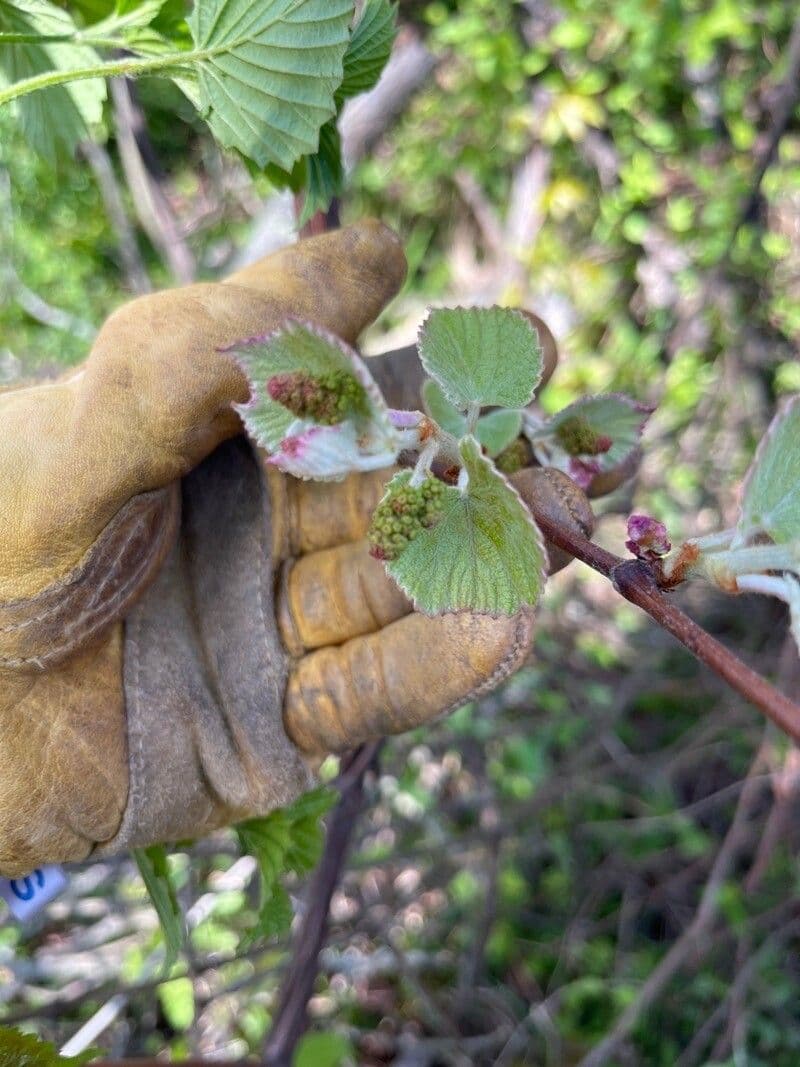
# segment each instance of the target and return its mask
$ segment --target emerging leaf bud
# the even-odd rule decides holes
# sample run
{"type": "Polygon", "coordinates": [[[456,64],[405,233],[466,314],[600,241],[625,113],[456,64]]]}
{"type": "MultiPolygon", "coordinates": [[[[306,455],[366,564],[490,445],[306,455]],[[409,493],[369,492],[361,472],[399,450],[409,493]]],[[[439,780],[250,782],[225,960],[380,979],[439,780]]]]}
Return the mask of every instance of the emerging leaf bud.
{"type": "Polygon", "coordinates": [[[587,419],[581,415],[576,414],[569,417],[559,424],[555,431],[555,437],[563,449],[571,456],[587,455],[592,456],[604,454],[609,451],[613,443],[611,437],[603,434],[598,434],[587,419]]]}
{"type": "Polygon", "coordinates": [[[625,543],[626,547],[637,557],[642,560],[653,562],[667,554],[671,548],[671,543],[668,538],[665,525],[659,521],[648,516],[639,514],[634,514],[629,517],[627,524],[628,539],[625,543]]]}
{"type": "Polygon", "coordinates": [[[413,539],[424,529],[434,526],[442,516],[445,485],[437,479],[431,477],[424,480],[421,485],[414,487],[407,482],[388,492],[374,512],[368,535],[370,553],[374,558],[385,561],[396,559],[413,539]]]}
{"type": "Polygon", "coordinates": [[[352,415],[366,413],[367,405],[365,390],[355,377],[343,371],[333,371],[317,376],[300,371],[276,374],[267,381],[267,390],[271,398],[285,407],[298,418],[311,420],[319,425],[332,426],[340,423],[352,415]]]}

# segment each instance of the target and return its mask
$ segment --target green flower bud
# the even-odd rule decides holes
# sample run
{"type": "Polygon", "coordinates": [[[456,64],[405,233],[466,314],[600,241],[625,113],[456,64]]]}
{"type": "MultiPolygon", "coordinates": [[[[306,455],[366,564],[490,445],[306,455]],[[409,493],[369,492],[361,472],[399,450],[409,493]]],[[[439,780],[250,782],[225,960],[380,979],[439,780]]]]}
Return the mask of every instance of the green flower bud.
{"type": "Polygon", "coordinates": [[[412,540],[425,529],[433,526],[441,518],[443,511],[443,499],[447,487],[441,482],[431,476],[416,488],[407,483],[401,485],[392,491],[380,502],[373,515],[368,535],[371,555],[377,559],[390,560],[397,558],[412,540]]]}

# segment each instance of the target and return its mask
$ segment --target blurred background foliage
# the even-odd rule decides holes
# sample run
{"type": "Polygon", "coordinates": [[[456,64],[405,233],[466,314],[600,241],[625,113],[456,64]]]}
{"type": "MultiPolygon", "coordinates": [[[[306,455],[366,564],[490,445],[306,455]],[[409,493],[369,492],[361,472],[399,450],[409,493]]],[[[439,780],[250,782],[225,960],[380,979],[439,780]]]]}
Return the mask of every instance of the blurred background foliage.
{"type": "MultiPolygon", "coordinates": [[[[315,1031],[297,1057],[302,1064],[499,1064],[795,1067],[800,1060],[800,866],[797,861],[799,774],[797,754],[738,699],[576,564],[553,581],[541,617],[534,663],[497,694],[385,749],[344,882],[333,901],[334,927],[312,1009],[315,1031]],[[609,1036],[620,1039],[600,1059],[585,1059],[609,1036]]],[[[373,93],[376,117],[353,104],[341,121],[352,174],[340,209],[345,222],[371,212],[396,227],[406,244],[411,268],[404,291],[366,341],[371,353],[410,341],[428,302],[527,304],[549,321],[561,344],[562,363],[544,401],[552,409],[584,393],[621,389],[656,405],[640,480],[602,503],[598,540],[620,552],[625,515],[636,505],[665,519],[674,538],[729,525],[738,482],[780,395],[800,389],[800,132],[794,92],[800,51],[796,5],[778,0],[419,0],[401,4],[395,60],[419,75],[373,93]],[[789,120],[775,139],[775,120],[788,100],[789,120]]],[[[108,149],[87,148],[56,170],[34,157],[6,115],[0,115],[0,384],[74,363],[104,316],[130,294],[191,277],[210,278],[287,238],[291,203],[217,150],[179,95],[154,80],[114,98],[108,149]]],[[[62,1043],[104,1009],[108,1020],[96,1042],[117,1055],[241,1055],[258,1050],[268,1029],[287,946],[236,953],[257,906],[250,864],[223,835],[172,859],[193,924],[191,958],[171,983],[161,983],[154,963],[155,919],[127,860],[86,867],[32,931],[0,926],[0,1015],[62,1043]]],[[[686,608],[789,692],[800,692],[800,674],[778,604],[681,592],[686,608]]]]}

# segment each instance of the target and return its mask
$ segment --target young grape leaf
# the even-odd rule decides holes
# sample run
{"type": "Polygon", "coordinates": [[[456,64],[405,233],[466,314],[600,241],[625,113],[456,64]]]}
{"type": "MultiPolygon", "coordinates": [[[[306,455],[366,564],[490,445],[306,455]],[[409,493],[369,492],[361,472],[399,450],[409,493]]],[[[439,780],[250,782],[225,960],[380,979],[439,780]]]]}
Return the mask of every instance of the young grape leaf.
{"type": "MultiPolygon", "coordinates": [[[[98,78],[76,81],[67,85],[53,86],[19,99],[15,105],[24,136],[32,148],[47,159],[53,161],[59,152],[72,153],[77,144],[101,124],[106,93],[105,81],[98,78]]],[[[55,69],[64,70],[97,66],[102,61],[92,48],[68,42],[51,42],[0,45],[0,87],[55,69]]],[[[32,34],[46,36],[62,36],[77,33],[77,28],[68,11],[46,0],[27,0],[24,5],[0,0],[0,33],[32,34]]]]}
{"type": "Polygon", "coordinates": [[[101,1054],[99,1050],[91,1049],[74,1056],[61,1056],[53,1044],[42,1040],[33,1034],[26,1034],[12,1028],[0,1027],[0,1067],[59,1067],[64,1064],[78,1067],[98,1058],[101,1054]]]}
{"type": "Polygon", "coordinates": [[[178,902],[176,890],[170,873],[167,852],[163,845],[156,845],[145,848],[134,849],[133,853],[141,876],[158,916],[166,948],[164,971],[168,972],[177,960],[186,943],[186,932],[184,918],[178,902]]]}
{"type": "Polygon", "coordinates": [[[336,101],[339,106],[348,98],[370,90],[377,82],[390,56],[396,33],[397,6],[386,0],[366,0],[360,19],[354,28],[343,62],[343,80],[336,93],[336,101]]]}
{"type": "MultiPolygon", "coordinates": [[[[474,435],[490,456],[494,457],[504,450],[519,435],[522,424],[522,412],[506,409],[500,409],[482,416],[477,420],[474,435]]],[[[422,394],[423,405],[427,414],[443,429],[459,439],[467,433],[467,418],[453,406],[444,394],[439,384],[430,378],[423,383],[422,394]]]]}
{"type": "Polygon", "coordinates": [[[766,533],[777,543],[785,543],[800,539],[800,393],[790,399],[776,414],[760,443],[744,483],[739,528],[747,538],[758,532],[766,533]]]}
{"type": "Polygon", "coordinates": [[[306,874],[317,864],[322,848],[323,832],[320,820],[335,802],[336,795],[333,790],[324,787],[306,793],[288,807],[274,811],[265,817],[248,820],[235,828],[242,848],[257,860],[261,878],[261,898],[259,916],[256,926],[247,936],[244,947],[264,938],[268,939],[286,933],[291,925],[293,913],[290,899],[280,880],[287,873],[306,874]]]}
{"type": "Polygon", "coordinates": [[[438,381],[448,399],[461,411],[476,406],[493,406],[519,409],[529,403],[542,376],[543,356],[536,329],[528,319],[518,311],[498,307],[441,309],[432,310],[421,328],[419,340],[420,358],[428,374],[438,381]]]}
{"type": "Polygon", "coordinates": [[[240,343],[228,350],[244,370],[252,390],[249,403],[235,406],[256,443],[271,453],[268,462],[297,477],[336,480],[352,471],[379,469],[392,464],[403,446],[401,434],[394,428],[379,389],[358,354],[337,337],[313,325],[289,320],[282,328],[268,336],[240,343]]]}
{"type": "Polygon", "coordinates": [[[530,442],[537,460],[544,466],[554,467],[569,475],[582,488],[587,489],[597,475],[619,469],[639,446],[641,436],[652,409],[623,394],[604,394],[582,398],[548,419],[538,422],[526,416],[524,431],[530,442]]]}
{"type": "MultiPolygon", "coordinates": [[[[539,530],[519,496],[482,453],[479,443],[472,437],[464,437],[459,444],[466,484],[458,487],[446,486],[437,507],[440,513],[434,524],[418,529],[397,557],[386,561],[387,571],[421,611],[432,614],[466,610],[491,614],[512,614],[524,605],[535,605],[544,587],[548,560],[539,530]]],[[[411,474],[403,471],[392,479],[381,504],[409,484],[411,474]]]]}
{"type": "Polygon", "coordinates": [[[189,20],[196,51],[188,54],[197,65],[200,110],[218,141],[225,147],[234,148],[263,167],[270,162],[289,172],[300,157],[317,151],[321,126],[335,114],[334,94],[343,80],[343,60],[349,39],[349,26],[353,10],[353,0],[215,0],[197,0],[189,20]]]}

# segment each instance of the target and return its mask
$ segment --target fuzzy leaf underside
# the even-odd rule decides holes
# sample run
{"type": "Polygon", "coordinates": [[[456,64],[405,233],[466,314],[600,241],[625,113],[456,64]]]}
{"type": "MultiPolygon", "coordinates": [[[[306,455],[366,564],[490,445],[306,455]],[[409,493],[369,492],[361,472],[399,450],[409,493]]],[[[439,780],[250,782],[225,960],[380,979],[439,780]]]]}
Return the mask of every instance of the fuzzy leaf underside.
{"type": "Polygon", "coordinates": [[[529,403],[541,378],[543,358],[537,331],[528,319],[517,311],[496,307],[486,308],[435,309],[431,311],[420,332],[419,343],[420,358],[428,374],[440,384],[445,395],[458,409],[465,410],[473,405],[512,408],[521,408],[529,403]]]}
{"type": "MultiPolygon", "coordinates": [[[[469,481],[466,491],[448,486],[442,500],[442,516],[434,526],[419,533],[396,559],[387,562],[387,571],[421,611],[431,614],[468,610],[494,615],[513,614],[523,606],[536,604],[545,584],[547,558],[541,534],[518,495],[482,453],[475,438],[465,437],[458,445],[469,481]]],[[[404,471],[393,479],[390,488],[408,481],[410,473],[404,471]]]]}
{"type": "Polygon", "coordinates": [[[758,448],[744,483],[739,528],[747,535],[760,531],[766,532],[777,544],[800,540],[800,394],[791,398],[774,417],[758,448]]]}
{"type": "MultiPolygon", "coordinates": [[[[66,85],[52,86],[21,98],[14,104],[26,140],[36,152],[52,161],[59,151],[69,153],[101,123],[106,92],[105,82],[99,78],[76,81],[66,85]]],[[[96,66],[101,62],[96,52],[85,45],[51,42],[0,45],[0,85],[11,84],[54,69],[63,70],[96,66]]],[[[0,33],[32,33],[50,36],[76,33],[76,27],[69,12],[45,0],[26,0],[24,5],[0,0],[0,33]]]]}
{"type": "Polygon", "coordinates": [[[196,51],[202,53],[196,64],[200,110],[220,144],[236,149],[262,167],[272,164],[288,172],[301,157],[317,151],[320,129],[335,113],[334,95],[343,80],[343,61],[349,38],[349,26],[353,9],[353,0],[249,0],[198,0],[189,20],[196,51]]]}
{"type": "Polygon", "coordinates": [[[266,383],[275,375],[301,371],[313,376],[323,376],[332,372],[354,373],[354,361],[361,363],[356,354],[337,338],[307,324],[289,320],[280,330],[264,338],[243,343],[231,351],[235,358],[244,369],[251,387],[251,402],[238,408],[258,444],[272,452],[278,448],[295,419],[295,415],[281,404],[271,398],[266,391],[266,383]]]}

